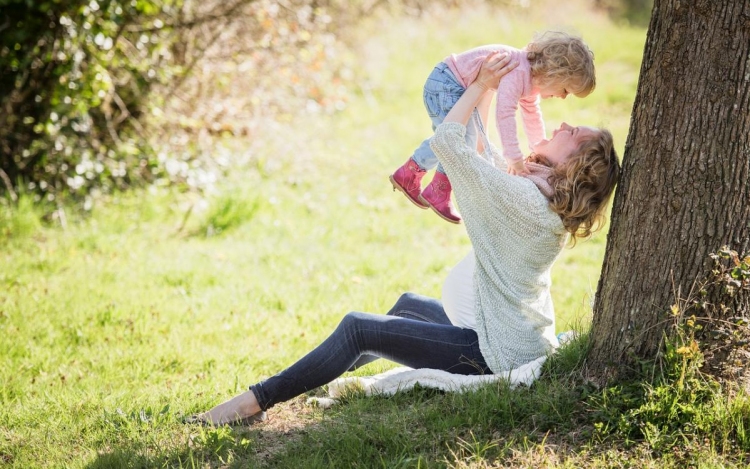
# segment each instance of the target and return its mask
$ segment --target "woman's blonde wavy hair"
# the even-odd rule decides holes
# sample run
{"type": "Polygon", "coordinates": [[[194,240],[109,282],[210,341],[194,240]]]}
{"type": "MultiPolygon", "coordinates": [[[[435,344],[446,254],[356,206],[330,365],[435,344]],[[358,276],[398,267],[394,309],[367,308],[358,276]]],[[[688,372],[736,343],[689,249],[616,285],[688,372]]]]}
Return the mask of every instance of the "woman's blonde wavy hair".
{"type": "Polygon", "coordinates": [[[535,160],[552,167],[552,174],[548,181],[554,189],[554,193],[550,199],[550,208],[560,216],[566,230],[572,235],[570,244],[575,245],[577,239],[589,237],[592,233],[602,228],[606,218],[604,212],[615,186],[619,180],[621,169],[610,132],[605,129],[599,129],[598,135],[582,142],[576,151],[563,163],[553,167],[543,155],[533,155],[535,160]]]}
{"type": "Polygon", "coordinates": [[[593,91],[596,85],[594,61],[594,55],[581,38],[564,32],[554,31],[549,31],[535,37],[526,47],[527,56],[531,66],[531,75],[537,86],[556,85],[562,85],[572,94],[578,97],[586,97],[593,91]]]}

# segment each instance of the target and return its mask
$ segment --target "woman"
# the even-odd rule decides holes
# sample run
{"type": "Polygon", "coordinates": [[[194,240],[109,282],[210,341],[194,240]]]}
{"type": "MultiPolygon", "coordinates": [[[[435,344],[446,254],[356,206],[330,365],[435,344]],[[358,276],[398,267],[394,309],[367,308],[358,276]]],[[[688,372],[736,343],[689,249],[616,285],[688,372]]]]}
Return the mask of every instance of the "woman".
{"type": "Polygon", "coordinates": [[[496,168],[465,144],[466,126],[475,107],[488,92],[497,88],[498,81],[514,67],[507,56],[499,54],[486,58],[478,77],[468,88],[434,133],[432,147],[453,185],[473,250],[448,276],[443,294],[444,302],[407,293],[402,296],[386,316],[354,312],[346,315],[332,335],[310,353],[282,372],[250,387],[247,391],[195,417],[190,421],[214,425],[246,423],[264,419],[267,408],[327,383],[344,373],[381,357],[414,368],[433,368],[459,374],[503,373],[547,354],[557,346],[554,330],[554,315],[550,293],[550,268],[569,238],[586,237],[597,227],[618,178],[620,169],[609,131],[562,124],[550,140],[542,140],[527,161],[528,177],[508,175],[501,157],[495,159],[496,168]]]}

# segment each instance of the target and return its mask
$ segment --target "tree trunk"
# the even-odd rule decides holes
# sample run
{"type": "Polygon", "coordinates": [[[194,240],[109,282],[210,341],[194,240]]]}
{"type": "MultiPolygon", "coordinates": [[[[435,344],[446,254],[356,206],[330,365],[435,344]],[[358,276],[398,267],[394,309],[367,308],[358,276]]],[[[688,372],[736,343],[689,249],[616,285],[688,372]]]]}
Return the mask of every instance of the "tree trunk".
{"type": "MultiPolygon", "coordinates": [[[[615,194],[604,264],[595,299],[591,349],[588,361],[594,374],[606,380],[639,360],[655,357],[669,319],[670,306],[689,296],[695,283],[710,273],[710,254],[727,245],[743,254],[750,250],[750,0],[656,0],[653,8],[623,162],[622,178],[615,194]]],[[[742,294],[730,300],[734,315],[748,317],[750,313],[750,295],[742,294]]]]}

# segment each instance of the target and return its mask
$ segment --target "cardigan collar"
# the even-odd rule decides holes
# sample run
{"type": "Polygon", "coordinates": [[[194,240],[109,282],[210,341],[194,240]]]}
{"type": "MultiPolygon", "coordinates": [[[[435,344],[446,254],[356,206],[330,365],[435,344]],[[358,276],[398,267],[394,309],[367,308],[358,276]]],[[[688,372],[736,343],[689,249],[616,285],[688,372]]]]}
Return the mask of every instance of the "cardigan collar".
{"type": "Polygon", "coordinates": [[[554,195],[554,189],[549,182],[549,178],[551,177],[553,172],[551,167],[536,163],[526,162],[525,165],[530,174],[523,175],[535,184],[542,194],[549,199],[554,195]]]}

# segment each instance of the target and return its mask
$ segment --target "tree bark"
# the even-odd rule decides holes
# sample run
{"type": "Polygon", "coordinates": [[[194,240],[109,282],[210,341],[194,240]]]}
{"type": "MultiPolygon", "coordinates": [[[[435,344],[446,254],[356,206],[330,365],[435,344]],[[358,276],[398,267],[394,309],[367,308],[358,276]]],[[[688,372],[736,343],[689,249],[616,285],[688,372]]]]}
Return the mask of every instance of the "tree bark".
{"type": "MultiPolygon", "coordinates": [[[[595,301],[589,366],[594,375],[606,379],[613,377],[638,361],[655,357],[668,322],[670,306],[690,294],[697,281],[706,277],[711,265],[708,255],[726,244],[742,254],[750,252],[750,0],[656,0],[652,12],[629,133],[625,146],[622,177],[614,198],[604,263],[595,301]]],[[[750,298],[746,295],[733,298],[734,314],[750,316],[750,298]]]]}

